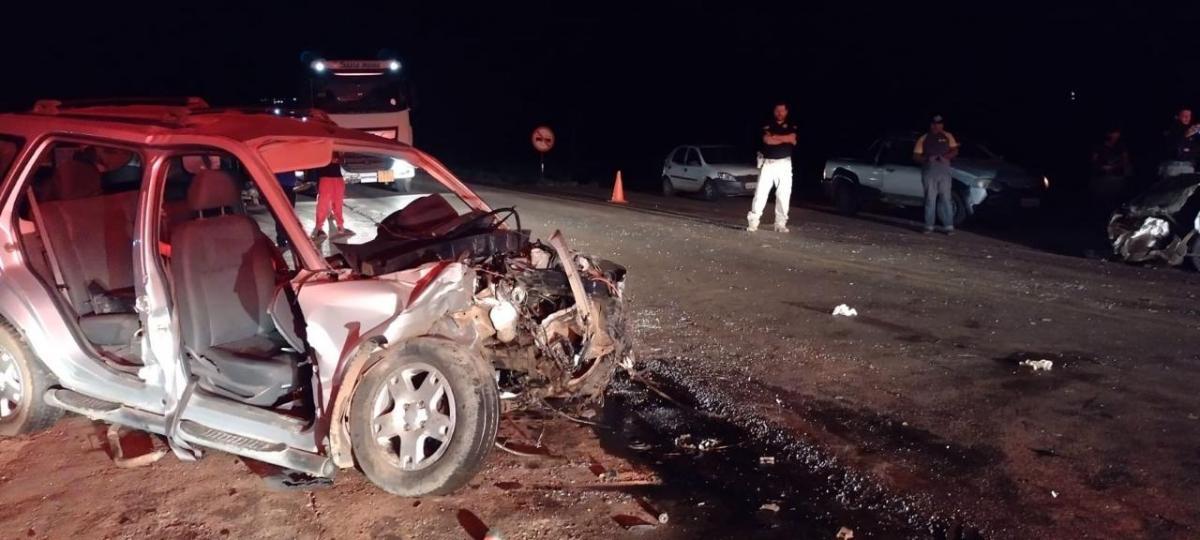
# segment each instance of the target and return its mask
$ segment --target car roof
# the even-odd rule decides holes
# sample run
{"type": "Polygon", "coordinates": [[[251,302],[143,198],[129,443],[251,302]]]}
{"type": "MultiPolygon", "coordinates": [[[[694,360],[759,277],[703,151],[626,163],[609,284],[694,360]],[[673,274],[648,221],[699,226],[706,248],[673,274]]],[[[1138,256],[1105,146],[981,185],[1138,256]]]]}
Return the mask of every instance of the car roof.
{"type": "MultiPolygon", "coordinates": [[[[327,120],[327,115],[317,110],[279,112],[264,108],[243,109],[190,108],[155,104],[131,104],[127,105],[103,105],[0,114],[0,132],[31,137],[53,132],[97,136],[121,140],[140,145],[169,145],[200,137],[231,139],[242,143],[271,138],[336,138],[375,144],[387,141],[363,131],[340,127],[327,120]]],[[[392,145],[408,146],[393,140],[392,145]]]]}

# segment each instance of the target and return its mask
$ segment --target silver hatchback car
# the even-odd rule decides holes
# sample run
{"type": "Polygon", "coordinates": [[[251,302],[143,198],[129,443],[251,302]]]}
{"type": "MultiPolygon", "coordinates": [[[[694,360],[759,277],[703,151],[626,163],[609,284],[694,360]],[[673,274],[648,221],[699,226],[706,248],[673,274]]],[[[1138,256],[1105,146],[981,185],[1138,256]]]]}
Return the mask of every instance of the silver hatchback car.
{"type": "Polygon", "coordinates": [[[450,492],[471,478],[493,445],[502,406],[588,407],[600,396],[617,366],[633,360],[623,310],[624,267],[571,251],[557,232],[548,243],[531,240],[514,209],[492,209],[435,159],[407,145],[335,126],[320,111],[301,111],[289,118],[252,110],[216,110],[195,98],[173,102],[40,102],[30,113],[0,114],[0,417],[0,437],[46,429],[65,411],[161,436],[180,459],[197,459],[210,450],[224,451],[321,478],[355,465],[387,492],[409,496],[450,492]],[[275,174],[319,170],[340,159],[390,166],[399,159],[418,168],[417,181],[367,242],[356,244],[316,244],[306,235],[275,174]],[[248,214],[239,194],[251,187],[260,193],[266,210],[248,214]]]}

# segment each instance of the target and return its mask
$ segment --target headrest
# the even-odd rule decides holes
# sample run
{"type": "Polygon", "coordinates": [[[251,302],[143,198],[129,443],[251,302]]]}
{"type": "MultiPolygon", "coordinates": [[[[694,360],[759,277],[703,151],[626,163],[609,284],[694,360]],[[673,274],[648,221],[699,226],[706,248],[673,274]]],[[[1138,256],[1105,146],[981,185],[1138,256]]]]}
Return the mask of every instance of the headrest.
{"type": "Polygon", "coordinates": [[[48,200],[66,200],[79,199],[99,196],[103,194],[101,174],[97,168],[92,164],[72,159],[66,159],[58,163],[49,181],[46,192],[48,200]]]}
{"type": "Polygon", "coordinates": [[[214,163],[216,157],[199,155],[186,155],[181,158],[184,170],[191,174],[196,174],[202,170],[209,169],[214,169],[219,167],[219,163],[214,163]]]}
{"type": "Polygon", "coordinates": [[[189,187],[187,196],[188,208],[194,211],[201,211],[210,209],[235,206],[240,200],[240,193],[233,177],[225,170],[203,170],[196,174],[189,187]]]}

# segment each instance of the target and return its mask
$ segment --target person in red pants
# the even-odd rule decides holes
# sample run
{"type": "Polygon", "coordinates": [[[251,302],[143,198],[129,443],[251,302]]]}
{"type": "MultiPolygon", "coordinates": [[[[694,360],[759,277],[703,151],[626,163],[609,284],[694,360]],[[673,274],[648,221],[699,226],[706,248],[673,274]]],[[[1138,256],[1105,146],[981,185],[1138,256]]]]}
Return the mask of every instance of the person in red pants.
{"type": "Polygon", "coordinates": [[[354,232],[346,228],[344,223],[343,206],[345,191],[345,181],[341,173],[340,156],[336,155],[329,165],[315,171],[318,184],[318,190],[316,210],[316,221],[311,236],[315,239],[325,237],[324,226],[331,213],[336,224],[336,230],[332,235],[337,236],[352,236],[354,232]]]}

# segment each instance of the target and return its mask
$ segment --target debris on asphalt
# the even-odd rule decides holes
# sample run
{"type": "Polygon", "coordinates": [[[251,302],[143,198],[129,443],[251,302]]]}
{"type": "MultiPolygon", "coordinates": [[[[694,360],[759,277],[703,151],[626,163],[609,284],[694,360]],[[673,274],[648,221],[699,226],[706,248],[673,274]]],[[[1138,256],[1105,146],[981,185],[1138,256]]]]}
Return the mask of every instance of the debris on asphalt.
{"type": "Polygon", "coordinates": [[[760,506],[760,510],[774,512],[779,512],[780,508],[779,504],[773,503],[765,503],[760,506]]]}
{"type": "Polygon", "coordinates": [[[646,451],[652,449],[653,445],[647,443],[641,442],[632,442],[627,444],[627,448],[637,451],[646,451]]]}
{"type": "Polygon", "coordinates": [[[1057,491],[1051,490],[1050,494],[1052,495],[1052,498],[1057,498],[1059,494],[1058,493],[1057,491]]]}
{"type": "Polygon", "coordinates": [[[647,531],[655,529],[656,525],[639,517],[630,515],[620,514],[612,517],[615,522],[623,528],[630,531],[647,531]]]}
{"type": "Polygon", "coordinates": [[[684,449],[697,450],[703,452],[718,450],[726,447],[721,445],[719,439],[713,438],[705,438],[696,442],[692,434],[684,434],[677,437],[674,442],[677,448],[684,449]]]}
{"type": "Polygon", "coordinates": [[[833,310],[832,315],[835,316],[839,316],[854,317],[858,315],[857,309],[852,308],[845,304],[840,304],[833,310]]]}
{"type": "Polygon", "coordinates": [[[324,489],[332,487],[333,481],[328,478],[315,477],[298,471],[289,470],[279,466],[247,458],[238,459],[252,472],[262,479],[268,490],[281,492],[292,491],[305,491],[310,492],[317,489],[324,489]]]}
{"type": "Polygon", "coordinates": [[[838,531],[835,537],[835,540],[851,540],[854,538],[854,534],[853,530],[847,527],[841,527],[838,531]]]}
{"type": "Polygon", "coordinates": [[[508,441],[497,440],[494,444],[495,447],[510,454],[522,457],[549,457],[550,453],[547,447],[540,447],[508,441]]]}
{"type": "Polygon", "coordinates": [[[774,456],[760,456],[759,461],[760,465],[775,465],[776,461],[774,456]]]}
{"type": "Polygon", "coordinates": [[[593,457],[588,467],[590,472],[591,472],[599,479],[604,482],[609,482],[617,480],[618,474],[615,470],[606,467],[593,457]]]}
{"type": "Polygon", "coordinates": [[[121,428],[114,424],[107,427],[107,450],[110,457],[116,466],[123,468],[134,468],[146,466],[158,461],[168,453],[169,449],[166,443],[159,436],[150,434],[146,432],[121,428]]]}
{"type": "Polygon", "coordinates": [[[635,495],[634,499],[643,510],[661,524],[667,524],[669,521],[669,517],[668,513],[659,509],[654,506],[646,499],[635,495]]]}
{"type": "Polygon", "coordinates": [[[1047,359],[1033,360],[1028,359],[1021,362],[1019,365],[1031,367],[1034,372],[1041,371],[1050,371],[1053,366],[1053,362],[1047,359]]]}
{"type": "Polygon", "coordinates": [[[467,533],[468,537],[474,540],[484,540],[492,533],[492,529],[483,522],[476,514],[469,510],[465,509],[460,509],[457,514],[457,519],[463,530],[467,533]]]}

